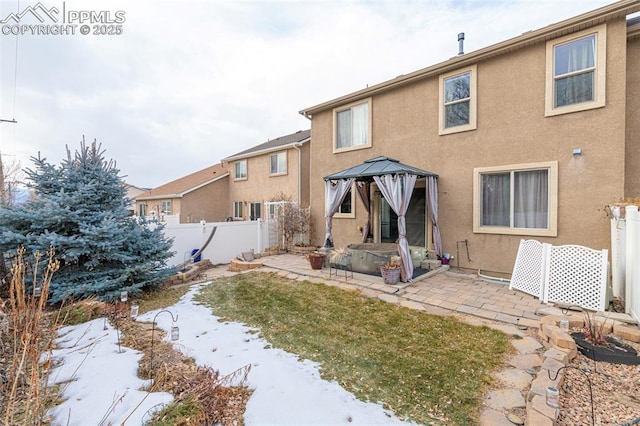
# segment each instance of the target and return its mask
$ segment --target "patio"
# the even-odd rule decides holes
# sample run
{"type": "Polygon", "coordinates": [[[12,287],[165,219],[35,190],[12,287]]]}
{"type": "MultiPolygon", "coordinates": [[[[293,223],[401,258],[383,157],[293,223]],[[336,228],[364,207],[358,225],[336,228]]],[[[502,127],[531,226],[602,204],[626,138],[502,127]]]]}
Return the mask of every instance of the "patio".
{"type": "Polygon", "coordinates": [[[400,283],[400,285],[384,285],[382,278],[355,272],[353,278],[344,276],[341,270],[338,275],[329,276],[329,268],[313,270],[303,255],[283,254],[264,257],[258,260],[264,265],[262,270],[270,270],[293,276],[289,278],[306,279],[315,282],[322,282],[351,290],[358,290],[370,297],[376,297],[387,302],[439,315],[446,315],[457,313],[510,324],[518,324],[531,327],[538,327],[540,317],[536,313],[538,309],[550,307],[531,295],[515,290],[510,290],[507,284],[496,284],[479,279],[472,275],[454,273],[443,269],[426,274],[411,283],[400,283]]]}

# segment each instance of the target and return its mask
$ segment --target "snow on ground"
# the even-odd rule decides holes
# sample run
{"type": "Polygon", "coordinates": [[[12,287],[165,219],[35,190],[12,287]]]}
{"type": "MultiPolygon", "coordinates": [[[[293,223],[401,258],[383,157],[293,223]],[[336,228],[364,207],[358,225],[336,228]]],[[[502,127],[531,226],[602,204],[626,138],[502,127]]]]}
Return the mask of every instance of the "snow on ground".
{"type": "MultiPolygon", "coordinates": [[[[382,425],[407,424],[377,404],[359,401],[335,382],[321,379],[318,364],[279,349],[269,348],[268,342],[257,336],[256,330],[237,323],[220,322],[208,307],[199,305],[191,300],[201,286],[194,286],[178,303],[165,309],[177,316],[181,337],[174,345],[201,365],[211,366],[223,376],[251,364],[247,384],[254,391],[247,405],[245,416],[245,425],[334,425],[343,424],[366,425],[382,425]]],[[[149,393],[142,390],[150,383],[136,376],[137,364],[142,355],[137,351],[123,347],[119,353],[116,330],[100,318],[87,323],[61,329],[54,355],[62,364],[51,372],[51,382],[65,383],[62,394],[66,401],[51,411],[55,425],[142,425],[156,406],[172,401],[171,395],[159,392],[149,393]]],[[[172,322],[171,315],[165,312],[156,316],[157,327],[166,331],[168,337],[172,322]]],[[[137,320],[151,322],[159,310],[140,315],[137,320]]]]}

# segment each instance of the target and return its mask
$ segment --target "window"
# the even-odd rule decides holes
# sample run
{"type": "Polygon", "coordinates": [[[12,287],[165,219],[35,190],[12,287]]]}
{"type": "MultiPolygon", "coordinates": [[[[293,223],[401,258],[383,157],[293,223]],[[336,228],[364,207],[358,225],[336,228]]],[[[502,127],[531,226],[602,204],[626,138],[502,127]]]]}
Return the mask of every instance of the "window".
{"type": "Polygon", "coordinates": [[[334,216],[340,218],[340,217],[345,218],[355,218],[355,214],[353,194],[353,187],[346,194],[344,199],[338,209],[338,210],[334,216]]]}
{"type": "Polygon", "coordinates": [[[475,65],[469,68],[440,76],[439,83],[439,135],[465,131],[477,129],[476,110],[476,80],[477,68],[475,65]]]}
{"type": "Polygon", "coordinates": [[[245,160],[240,160],[242,161],[237,161],[234,165],[235,171],[235,175],[234,175],[236,180],[247,179],[247,161],[245,160]]]}
{"type": "Polygon", "coordinates": [[[244,218],[244,211],[243,207],[244,203],[240,201],[235,201],[233,204],[233,217],[236,218],[244,218]]]}
{"type": "Polygon", "coordinates": [[[146,203],[142,203],[138,205],[139,209],[139,216],[141,217],[145,217],[147,214],[147,205],[146,203]]]}
{"type": "Polygon", "coordinates": [[[474,232],[486,233],[550,236],[557,236],[557,162],[539,163],[474,169],[474,232]]]}
{"type": "Polygon", "coordinates": [[[252,202],[254,203],[250,203],[250,220],[256,220],[261,219],[261,205],[263,205],[259,202],[252,202]]]}
{"type": "Polygon", "coordinates": [[[590,109],[604,106],[605,98],[606,28],[604,24],[595,28],[548,42],[547,47],[547,65],[546,115],[554,115],[590,109]]]}
{"type": "Polygon", "coordinates": [[[349,105],[334,110],[334,152],[371,147],[371,141],[370,98],[364,102],[349,105]]]}
{"type": "Polygon", "coordinates": [[[274,154],[270,156],[270,174],[274,175],[277,174],[285,174],[287,171],[287,157],[286,152],[279,152],[281,153],[274,154]]]}
{"type": "Polygon", "coordinates": [[[171,215],[172,213],[172,204],[171,200],[167,200],[169,201],[162,201],[162,213],[164,213],[166,215],[171,215]]]}

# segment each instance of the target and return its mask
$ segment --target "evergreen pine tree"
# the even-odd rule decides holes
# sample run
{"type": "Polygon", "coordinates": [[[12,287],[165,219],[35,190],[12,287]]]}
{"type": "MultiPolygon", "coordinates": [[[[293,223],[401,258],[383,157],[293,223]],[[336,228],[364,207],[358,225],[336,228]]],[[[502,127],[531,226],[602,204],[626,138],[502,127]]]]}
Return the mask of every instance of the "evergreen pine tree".
{"type": "Polygon", "coordinates": [[[89,147],[84,141],[73,157],[67,147],[67,157],[58,168],[39,156],[33,157],[34,169],[24,170],[35,197],[23,205],[0,208],[0,251],[15,250],[22,245],[30,252],[45,252],[52,246],[61,264],[59,271],[55,273],[51,285],[50,302],[55,303],[68,298],[80,299],[95,295],[104,300],[113,300],[119,296],[120,291],[127,291],[134,296],[144,288],[158,284],[174,272],[165,264],[172,255],[172,242],[163,235],[162,226],[150,226],[129,215],[127,208],[126,186],[114,162],[104,158],[104,152],[95,140],[89,147]]]}

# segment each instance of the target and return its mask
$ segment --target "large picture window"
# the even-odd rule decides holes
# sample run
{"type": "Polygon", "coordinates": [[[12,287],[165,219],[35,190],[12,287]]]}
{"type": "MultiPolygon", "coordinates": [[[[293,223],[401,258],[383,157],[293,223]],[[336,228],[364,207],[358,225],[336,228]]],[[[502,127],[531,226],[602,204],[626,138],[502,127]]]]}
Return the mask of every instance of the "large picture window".
{"type": "Polygon", "coordinates": [[[334,151],[348,150],[371,146],[370,123],[370,100],[350,105],[340,108],[334,110],[334,151]]]}
{"type": "Polygon", "coordinates": [[[480,168],[474,169],[474,232],[533,235],[544,235],[555,236],[557,232],[557,162],[549,162],[526,165],[520,165],[491,168],[480,168]]]}
{"type": "Polygon", "coordinates": [[[605,83],[606,35],[605,26],[602,25],[593,29],[552,41],[547,43],[547,102],[546,111],[547,115],[552,115],[604,106],[605,98],[605,83]]]}
{"type": "Polygon", "coordinates": [[[440,126],[439,135],[477,129],[476,110],[476,65],[466,69],[460,70],[440,76],[439,95],[440,109],[439,116],[440,126]]]}

